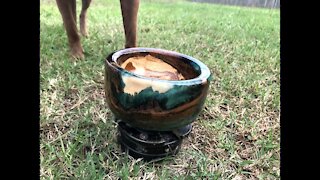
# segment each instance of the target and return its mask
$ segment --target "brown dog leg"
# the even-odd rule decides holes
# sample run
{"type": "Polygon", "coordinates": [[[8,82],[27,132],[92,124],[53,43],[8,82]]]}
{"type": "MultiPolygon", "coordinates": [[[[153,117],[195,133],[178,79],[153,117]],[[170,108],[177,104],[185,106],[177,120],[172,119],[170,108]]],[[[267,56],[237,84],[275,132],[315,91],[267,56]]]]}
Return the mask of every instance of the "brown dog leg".
{"type": "Polygon", "coordinates": [[[71,55],[75,58],[84,58],[83,49],[81,45],[80,38],[77,28],[76,23],[76,17],[74,14],[76,13],[75,8],[76,0],[56,0],[58,7],[59,10],[62,16],[63,21],[67,34],[69,44],[71,51],[71,55]]]}
{"type": "Polygon", "coordinates": [[[126,41],[125,46],[125,48],[134,47],[138,46],[137,45],[137,17],[139,6],[139,0],[120,0],[121,6],[122,15],[126,41]]]}
{"type": "Polygon", "coordinates": [[[77,24],[77,20],[76,9],[76,0],[71,0],[71,7],[73,18],[76,24],[77,24]]]}
{"type": "Polygon", "coordinates": [[[92,0],[82,0],[82,9],[80,15],[80,31],[83,36],[87,37],[88,35],[87,26],[87,22],[86,24],[87,20],[86,21],[87,17],[87,10],[89,7],[92,0]]]}

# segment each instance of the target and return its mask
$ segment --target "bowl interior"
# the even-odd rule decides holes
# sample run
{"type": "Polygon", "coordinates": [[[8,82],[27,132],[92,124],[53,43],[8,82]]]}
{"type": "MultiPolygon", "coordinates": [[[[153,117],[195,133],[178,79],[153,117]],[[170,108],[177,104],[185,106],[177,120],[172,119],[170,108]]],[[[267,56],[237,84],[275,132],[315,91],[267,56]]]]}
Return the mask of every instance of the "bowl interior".
{"type": "Polygon", "coordinates": [[[123,54],[116,59],[116,63],[118,67],[128,59],[131,57],[144,56],[150,55],[159,59],[160,59],[174,67],[176,69],[184,76],[185,80],[197,78],[201,73],[201,69],[200,66],[191,60],[186,57],[179,56],[174,54],[165,54],[154,52],[132,52],[127,54],[123,54]]]}

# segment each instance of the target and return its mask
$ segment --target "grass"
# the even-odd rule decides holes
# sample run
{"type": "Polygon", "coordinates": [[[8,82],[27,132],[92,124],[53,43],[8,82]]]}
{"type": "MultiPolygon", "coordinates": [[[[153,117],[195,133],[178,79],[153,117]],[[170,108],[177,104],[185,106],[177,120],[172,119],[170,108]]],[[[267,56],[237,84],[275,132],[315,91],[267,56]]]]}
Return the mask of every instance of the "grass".
{"type": "Polygon", "coordinates": [[[88,15],[90,36],[82,40],[86,55],[85,60],[75,61],[69,58],[67,40],[59,12],[53,0],[40,0],[40,84],[41,89],[40,108],[40,179],[186,179],[280,179],[280,44],[280,23],[279,10],[238,7],[177,1],[153,1],[141,0],[139,12],[138,40],[139,46],[161,48],[180,52],[194,57],[205,63],[210,69],[214,78],[203,110],[193,125],[193,131],[183,143],[183,147],[175,158],[169,158],[162,162],[146,162],[131,157],[121,152],[116,141],[116,124],[112,121],[113,116],[105,104],[103,85],[104,59],[110,52],[124,48],[124,36],[119,1],[99,0],[94,1],[89,9],[88,15]]]}

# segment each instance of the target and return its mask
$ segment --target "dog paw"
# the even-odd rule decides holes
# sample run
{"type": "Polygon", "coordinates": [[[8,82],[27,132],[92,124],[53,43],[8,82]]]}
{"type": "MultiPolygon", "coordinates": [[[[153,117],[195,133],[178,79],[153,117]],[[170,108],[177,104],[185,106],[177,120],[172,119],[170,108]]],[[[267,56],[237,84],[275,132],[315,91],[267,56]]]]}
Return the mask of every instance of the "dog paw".
{"type": "Polygon", "coordinates": [[[87,28],[82,27],[84,28],[80,28],[80,32],[82,36],[87,38],[89,35],[89,34],[86,29],[87,28]]]}
{"type": "Polygon", "coordinates": [[[84,59],[84,52],[82,47],[81,46],[79,47],[73,47],[71,50],[71,56],[75,59],[84,59]]]}
{"type": "Polygon", "coordinates": [[[79,53],[77,54],[73,53],[72,52],[71,57],[76,60],[84,59],[84,54],[83,53],[79,53]]]}

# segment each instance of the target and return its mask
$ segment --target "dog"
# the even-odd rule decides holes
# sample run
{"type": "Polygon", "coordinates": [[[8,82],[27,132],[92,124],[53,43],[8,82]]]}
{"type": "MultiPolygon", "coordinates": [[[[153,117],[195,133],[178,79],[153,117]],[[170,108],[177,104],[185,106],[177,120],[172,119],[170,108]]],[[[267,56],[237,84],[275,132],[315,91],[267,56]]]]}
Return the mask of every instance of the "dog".
{"type": "MultiPolygon", "coordinates": [[[[57,5],[60,13],[62,17],[63,23],[67,34],[70,51],[72,57],[78,59],[84,59],[84,51],[81,44],[80,37],[77,26],[76,5],[76,0],[56,0],[57,5]]],[[[139,6],[139,0],[120,0],[123,24],[125,35],[125,48],[136,47],[137,45],[137,17],[139,6]]],[[[82,36],[86,37],[88,36],[87,25],[87,11],[90,5],[92,0],[82,0],[82,7],[81,12],[79,17],[80,23],[80,32],[82,36]]]]}

